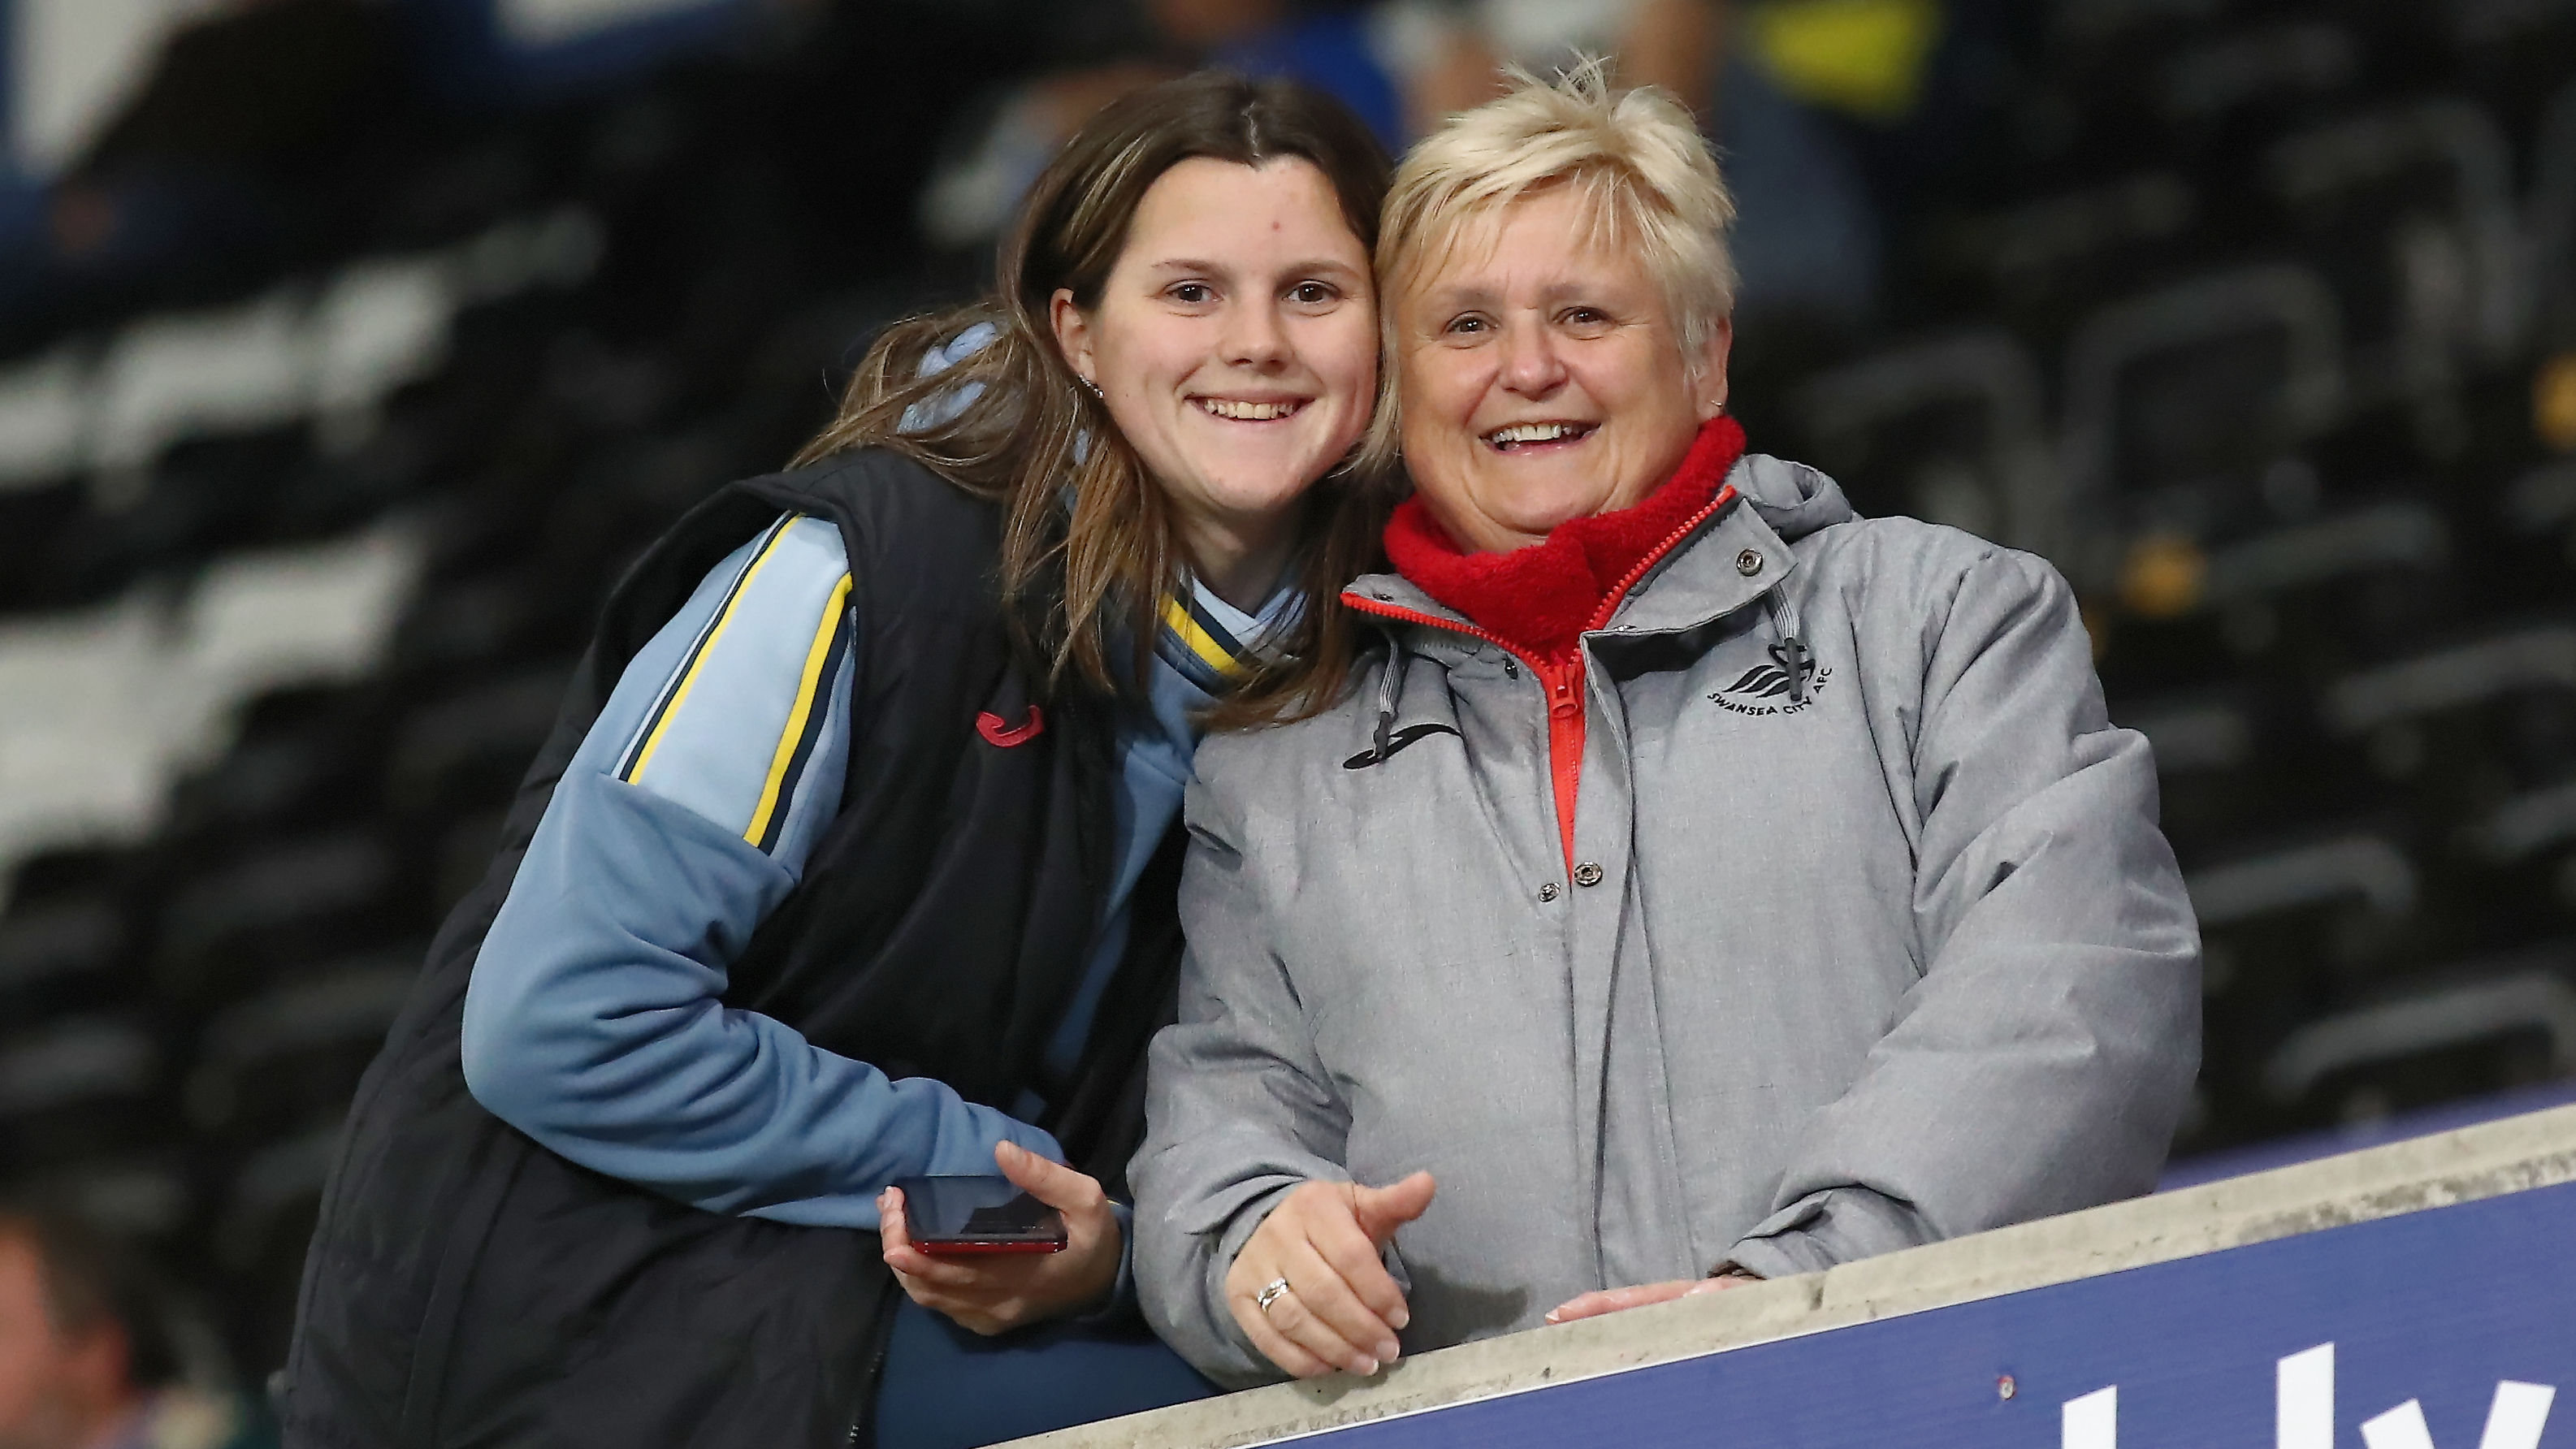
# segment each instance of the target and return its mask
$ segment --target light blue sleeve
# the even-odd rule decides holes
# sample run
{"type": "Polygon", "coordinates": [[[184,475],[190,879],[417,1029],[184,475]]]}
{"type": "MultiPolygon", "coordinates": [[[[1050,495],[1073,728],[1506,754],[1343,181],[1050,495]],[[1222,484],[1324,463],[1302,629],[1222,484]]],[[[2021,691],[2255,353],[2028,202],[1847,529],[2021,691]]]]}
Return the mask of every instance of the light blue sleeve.
{"type": "Polygon", "coordinates": [[[561,781],[474,966],[465,1006],[463,1052],[468,1088],[486,1108],[569,1160],[708,1210],[813,1225],[876,1227],[875,1195],[891,1180],[909,1175],[994,1172],[993,1145],[1007,1139],[1060,1161],[1062,1152],[1049,1135],[926,1078],[892,1080],[873,1067],[817,1048],[781,1022],[723,1005],[728,965],[798,880],[815,843],[836,813],[847,759],[852,654],[847,565],[836,529],[824,521],[790,516],[720,564],[629,666],[561,781]]]}

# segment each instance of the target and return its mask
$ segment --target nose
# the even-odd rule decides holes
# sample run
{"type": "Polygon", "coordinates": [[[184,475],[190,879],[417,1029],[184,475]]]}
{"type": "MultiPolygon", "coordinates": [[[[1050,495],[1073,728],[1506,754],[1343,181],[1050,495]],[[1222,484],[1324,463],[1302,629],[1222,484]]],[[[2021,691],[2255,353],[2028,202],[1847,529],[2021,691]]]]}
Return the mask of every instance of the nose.
{"type": "Polygon", "coordinates": [[[1288,340],[1276,309],[1263,300],[1227,308],[1227,325],[1221,341],[1227,363],[1260,371],[1272,371],[1284,366],[1290,354],[1288,340]]]}
{"type": "Polygon", "coordinates": [[[1558,354],[1554,338],[1546,327],[1527,322],[1507,323],[1502,339],[1501,384],[1515,395],[1534,398],[1546,397],[1563,384],[1567,374],[1563,360],[1558,354]]]}

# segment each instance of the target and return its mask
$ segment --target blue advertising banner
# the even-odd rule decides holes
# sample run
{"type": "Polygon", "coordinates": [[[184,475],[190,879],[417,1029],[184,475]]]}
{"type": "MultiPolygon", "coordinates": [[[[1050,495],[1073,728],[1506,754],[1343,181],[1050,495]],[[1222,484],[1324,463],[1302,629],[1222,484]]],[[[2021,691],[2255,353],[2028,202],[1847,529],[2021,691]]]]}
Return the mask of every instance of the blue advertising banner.
{"type": "Polygon", "coordinates": [[[1336,1430],[1316,1437],[1339,1449],[1432,1449],[1583,1444],[1724,1449],[2568,1449],[2576,1449],[2576,1403],[2558,1405],[2559,1389],[2576,1387],[2576,1183],[2368,1222],[1635,1371],[1336,1430]]]}

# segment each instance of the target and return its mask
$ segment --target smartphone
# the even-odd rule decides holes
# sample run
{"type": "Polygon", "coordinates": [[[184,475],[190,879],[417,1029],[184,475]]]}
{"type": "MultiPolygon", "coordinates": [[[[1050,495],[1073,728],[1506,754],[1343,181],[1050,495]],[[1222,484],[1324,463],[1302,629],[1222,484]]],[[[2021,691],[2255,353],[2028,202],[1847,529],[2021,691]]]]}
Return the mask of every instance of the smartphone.
{"type": "Polygon", "coordinates": [[[1067,1246],[1067,1231],[1061,1213],[1022,1191],[1007,1178],[982,1174],[906,1178],[892,1184],[903,1192],[907,1232],[916,1246],[933,1255],[1058,1252],[1067,1246]]]}

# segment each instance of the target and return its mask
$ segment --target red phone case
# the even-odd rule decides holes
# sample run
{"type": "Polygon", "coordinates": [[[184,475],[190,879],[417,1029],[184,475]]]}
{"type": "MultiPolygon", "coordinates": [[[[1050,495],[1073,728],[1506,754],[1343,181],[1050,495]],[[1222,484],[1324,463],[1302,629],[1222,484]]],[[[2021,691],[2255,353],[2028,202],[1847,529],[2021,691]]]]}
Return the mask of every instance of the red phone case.
{"type": "Polygon", "coordinates": [[[993,1242],[915,1239],[914,1243],[922,1252],[934,1256],[974,1256],[1000,1254],[1036,1254],[1060,1252],[1067,1246],[1065,1241],[1035,1241],[993,1242]]]}

